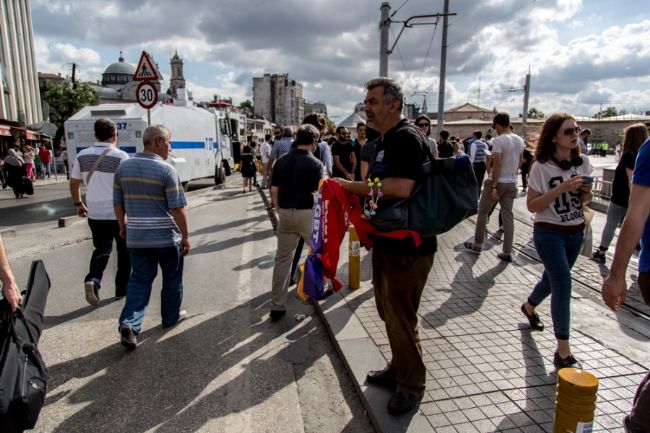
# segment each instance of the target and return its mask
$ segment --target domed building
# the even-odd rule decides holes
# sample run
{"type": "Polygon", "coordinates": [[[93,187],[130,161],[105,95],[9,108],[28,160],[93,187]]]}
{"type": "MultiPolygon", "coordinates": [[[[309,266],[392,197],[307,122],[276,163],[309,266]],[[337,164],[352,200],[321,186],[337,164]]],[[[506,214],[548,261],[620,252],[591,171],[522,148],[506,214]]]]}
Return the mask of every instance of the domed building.
{"type": "Polygon", "coordinates": [[[120,56],[117,62],[108,66],[102,75],[101,85],[104,87],[108,87],[118,91],[127,83],[133,80],[136,68],[133,66],[125,62],[121,51],[120,56]]]}

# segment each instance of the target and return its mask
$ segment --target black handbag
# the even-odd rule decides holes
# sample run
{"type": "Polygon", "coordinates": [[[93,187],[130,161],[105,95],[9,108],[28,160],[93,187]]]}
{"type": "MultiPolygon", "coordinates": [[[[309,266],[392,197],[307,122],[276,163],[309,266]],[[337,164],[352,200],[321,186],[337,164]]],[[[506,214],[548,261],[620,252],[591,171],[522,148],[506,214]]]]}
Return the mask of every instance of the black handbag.
{"type": "Polygon", "coordinates": [[[409,197],[399,200],[384,208],[380,207],[370,221],[376,227],[383,231],[390,231],[406,229],[418,232],[421,237],[430,237],[447,232],[463,220],[477,213],[478,207],[478,195],[477,181],[468,155],[462,155],[448,158],[434,159],[428,148],[429,160],[422,165],[422,178],[415,185],[409,197]]]}
{"type": "Polygon", "coordinates": [[[23,177],[21,181],[22,183],[22,189],[23,193],[29,195],[33,195],[34,193],[34,189],[32,181],[27,177],[23,177]]]}
{"type": "Polygon", "coordinates": [[[41,261],[34,261],[32,265],[27,291],[24,296],[23,306],[12,313],[8,302],[3,299],[0,304],[0,431],[10,433],[31,429],[35,426],[45,401],[48,377],[47,368],[37,347],[42,319],[39,306],[36,312],[37,317],[32,320],[24,317],[23,309],[30,309],[29,303],[31,295],[38,297],[42,300],[33,302],[44,302],[45,290],[49,290],[49,279],[41,261]],[[39,295],[32,294],[32,289],[41,291],[39,295]]]}

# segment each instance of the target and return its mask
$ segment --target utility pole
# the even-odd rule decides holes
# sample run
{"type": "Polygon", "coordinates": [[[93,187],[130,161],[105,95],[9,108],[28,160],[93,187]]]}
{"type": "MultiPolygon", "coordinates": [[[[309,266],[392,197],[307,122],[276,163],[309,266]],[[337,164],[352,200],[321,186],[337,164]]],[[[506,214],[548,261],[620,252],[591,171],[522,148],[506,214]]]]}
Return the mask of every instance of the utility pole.
{"type": "Polygon", "coordinates": [[[73,62],[72,65],[72,83],[74,89],[76,86],[76,74],[77,64],[73,62]]]}
{"type": "Polygon", "coordinates": [[[439,136],[443,128],[444,118],[444,103],[446,71],[446,62],[447,40],[448,21],[449,9],[449,0],[444,0],[443,21],[442,45],[441,54],[440,75],[439,84],[439,92],[437,124],[437,135],[439,136]]]}
{"type": "Polygon", "coordinates": [[[379,77],[388,77],[388,45],[390,22],[389,12],[391,8],[389,2],[383,2],[380,8],[381,12],[380,31],[380,56],[379,77]]]}
{"type": "Polygon", "coordinates": [[[526,76],[524,91],[524,100],[522,118],[522,138],[524,139],[526,138],[527,130],[528,105],[529,100],[530,88],[530,66],[528,73],[526,76]]]}

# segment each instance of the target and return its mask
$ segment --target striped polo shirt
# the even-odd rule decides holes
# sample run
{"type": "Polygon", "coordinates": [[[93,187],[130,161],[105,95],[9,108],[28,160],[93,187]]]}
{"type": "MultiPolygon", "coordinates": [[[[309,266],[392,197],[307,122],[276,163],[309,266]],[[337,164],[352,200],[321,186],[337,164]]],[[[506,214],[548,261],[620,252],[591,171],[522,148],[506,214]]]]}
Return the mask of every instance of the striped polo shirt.
{"type": "Polygon", "coordinates": [[[115,174],[113,189],[113,198],[114,204],[124,206],[127,217],[126,229],[127,233],[126,241],[129,248],[159,248],[177,245],[181,239],[181,233],[171,214],[170,209],[185,207],[187,204],[179,177],[175,169],[156,154],[146,152],[139,153],[120,164],[115,174]]]}

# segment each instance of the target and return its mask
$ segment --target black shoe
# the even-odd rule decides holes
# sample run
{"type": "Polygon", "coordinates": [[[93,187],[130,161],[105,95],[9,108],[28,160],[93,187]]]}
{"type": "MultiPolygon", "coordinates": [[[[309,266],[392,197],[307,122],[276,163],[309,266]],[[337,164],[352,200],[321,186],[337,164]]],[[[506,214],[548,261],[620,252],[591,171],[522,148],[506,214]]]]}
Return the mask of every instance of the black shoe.
{"type": "Polygon", "coordinates": [[[636,426],[631,420],[629,415],[624,416],[624,424],[625,432],[628,433],[642,433],[644,432],[636,427],[636,426]]]}
{"type": "Polygon", "coordinates": [[[163,325],[163,329],[169,329],[175,326],[184,320],[188,317],[188,314],[186,310],[181,310],[180,309],[179,314],[177,321],[172,324],[167,326],[163,325]]]}
{"type": "Polygon", "coordinates": [[[388,414],[396,416],[403,415],[411,411],[416,407],[417,407],[421,399],[421,398],[416,395],[399,392],[395,392],[391,398],[388,403],[387,408],[388,414]]]}
{"type": "Polygon", "coordinates": [[[121,336],[120,343],[130,351],[135,350],[137,346],[137,339],[136,335],[131,326],[127,325],[120,325],[119,331],[121,336]]]}
{"type": "Polygon", "coordinates": [[[90,305],[96,306],[100,306],[100,300],[98,291],[99,291],[98,284],[93,281],[84,281],[84,287],[85,297],[87,301],[90,305]]]}
{"type": "Polygon", "coordinates": [[[553,363],[555,368],[559,371],[560,369],[567,368],[571,368],[582,369],[582,367],[578,360],[571,354],[564,358],[561,358],[558,352],[555,352],[554,357],[553,363]]]}
{"type": "Polygon", "coordinates": [[[294,285],[297,283],[293,278],[291,278],[289,283],[289,287],[293,286],[294,285]]]}
{"type": "Polygon", "coordinates": [[[285,317],[286,311],[284,310],[272,310],[269,315],[271,319],[271,321],[275,321],[273,322],[280,320],[284,315],[285,317]]]}
{"type": "Polygon", "coordinates": [[[539,317],[536,313],[530,314],[529,315],[525,307],[525,303],[521,305],[521,310],[528,320],[531,327],[532,328],[536,330],[543,330],[544,326],[539,317]]]}
{"type": "Polygon", "coordinates": [[[606,262],[606,256],[605,252],[599,249],[595,251],[594,251],[591,258],[594,261],[601,264],[605,264],[606,262]]]}
{"type": "Polygon", "coordinates": [[[396,385],[396,380],[393,374],[388,366],[381,370],[368,372],[366,379],[367,383],[370,384],[380,386],[391,389],[395,389],[396,385]]]}

